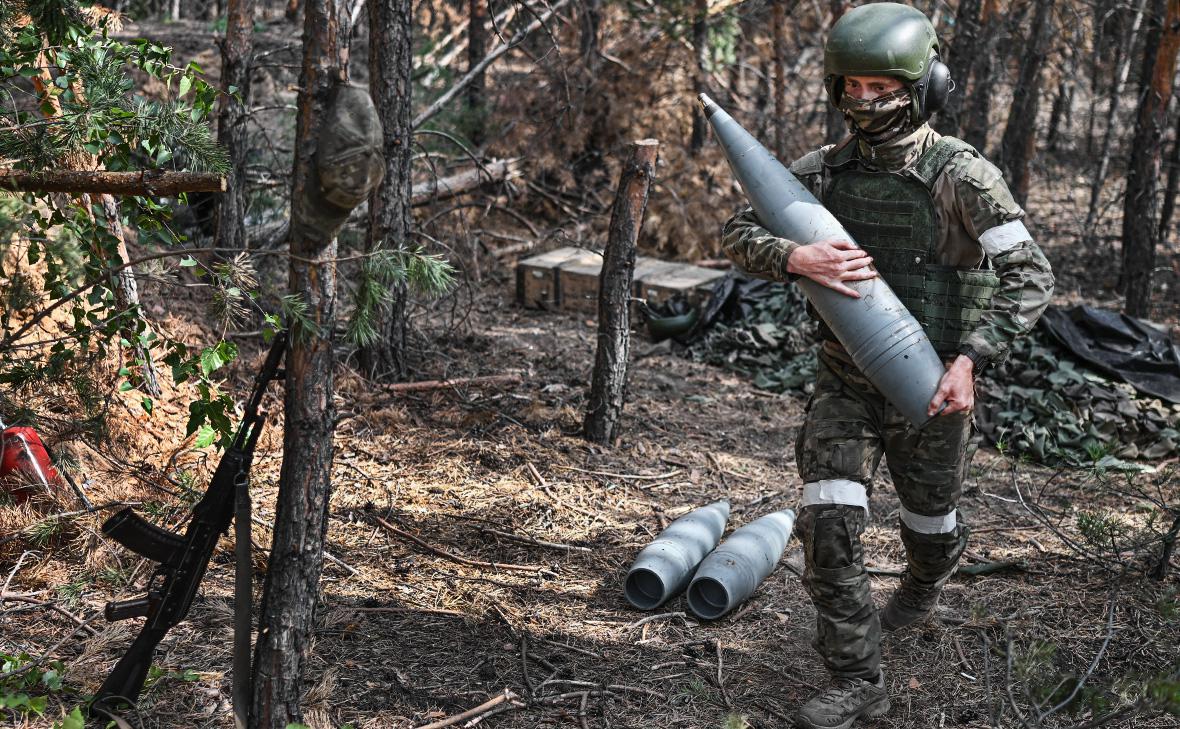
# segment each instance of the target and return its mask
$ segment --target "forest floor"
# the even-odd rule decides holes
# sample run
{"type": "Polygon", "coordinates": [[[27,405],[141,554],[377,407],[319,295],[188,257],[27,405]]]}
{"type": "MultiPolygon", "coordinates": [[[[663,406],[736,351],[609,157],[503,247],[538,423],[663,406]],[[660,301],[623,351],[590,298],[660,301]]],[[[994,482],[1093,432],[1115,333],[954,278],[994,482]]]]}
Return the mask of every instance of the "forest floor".
{"type": "MultiPolygon", "coordinates": [[[[396,396],[345,371],[338,379],[338,428],[328,544],[314,646],[308,661],[306,719],[311,727],[412,727],[461,712],[509,690],[520,698],[480,724],[497,727],[579,726],[721,728],[786,726],[792,713],[826,678],[810,645],[814,612],[799,579],[802,552],[793,540],[782,563],[745,605],[715,623],[696,622],[679,597],[649,616],[631,609],[622,596],[622,578],[638,550],[675,516],[721,497],[732,501],[730,528],[797,503],[800,489],[792,451],[805,400],[763,393],[723,370],[691,362],[637,338],[622,438],[612,450],[592,446],[577,436],[593,356],[594,326],[584,316],[518,309],[506,275],[472,292],[465,327],[443,334],[422,378],[517,373],[518,385],[396,396]],[[378,517],[422,541],[418,545],[379,526],[378,517]]],[[[1180,627],[1164,610],[1178,582],[1119,578],[1124,566],[1080,553],[1079,513],[1108,511],[1134,521],[1151,505],[1112,501],[1108,475],[1047,469],[1014,462],[986,447],[976,455],[961,510],[975,530],[963,565],[1008,566],[989,575],[954,577],[935,621],[884,639],[886,679],[895,708],[871,727],[985,726],[1001,710],[1003,727],[1013,720],[1008,698],[1052,677],[1084,674],[1099,652],[1093,683],[1162,670],[1176,661],[1180,627]],[[1009,640],[1015,668],[1005,664],[1009,640]],[[1054,514],[1048,526],[1033,515],[1054,514]]],[[[94,691],[135,633],[138,621],[108,625],[100,616],[103,602],[137,595],[147,570],[98,534],[99,516],[71,518],[16,563],[11,543],[4,555],[6,590],[36,596],[86,619],[93,635],[77,634],[62,613],[9,602],[5,607],[2,651],[52,652],[65,663],[67,691],[55,698],[65,707],[94,691]]],[[[215,557],[189,619],[168,635],[138,710],[144,727],[228,727],[233,575],[230,538],[215,557]]],[[[189,479],[200,490],[214,459],[158,432],[173,416],[138,430],[90,486],[92,499],[142,502],[158,522],[176,524],[187,506],[160,494],[189,479]]],[[[897,530],[897,500],[885,477],[871,496],[872,522],[864,539],[875,601],[885,601],[905,560],[897,530]]],[[[254,474],[257,589],[260,594],[280,465],[281,429],[273,422],[261,443],[254,474]]],[[[1174,728],[1176,719],[1138,717],[1125,726],[1174,728]]],[[[1142,554],[1118,557],[1134,569],[1142,554]]]]}
{"type": "MultiPolygon", "coordinates": [[[[627,606],[622,580],[634,555],[668,522],[696,506],[725,497],[732,503],[730,528],[797,503],[801,489],[792,449],[805,407],[804,397],[760,392],[737,376],[636,339],[621,440],[611,449],[592,446],[578,436],[594,351],[595,327],[585,316],[517,309],[506,266],[467,290],[462,311],[434,311],[419,322],[430,334],[415,380],[516,373],[517,385],[394,394],[344,368],[337,376],[339,424],[322,595],[307,673],[306,720],[312,728],[404,729],[461,713],[509,690],[519,698],[477,725],[518,729],[548,726],[707,729],[786,726],[797,707],[826,680],[811,643],[815,613],[800,582],[801,551],[794,540],[779,567],[736,612],[712,623],[696,622],[678,597],[649,616],[627,606]],[[380,525],[378,517],[420,541],[416,544],[380,525]]],[[[1015,726],[1013,702],[1028,712],[1030,690],[1061,698],[1062,677],[1089,676],[1088,686],[1105,686],[1165,671],[1180,660],[1176,564],[1162,583],[1141,576],[1159,544],[1134,550],[1091,545],[1096,516],[1132,532],[1157,513],[1151,494],[1176,501],[1175,464],[1157,464],[1154,475],[1044,469],[981,446],[974,459],[961,509],[974,531],[963,564],[987,574],[954,576],[935,620],[884,639],[884,664],[893,710],[870,727],[1015,726]]],[[[103,514],[51,518],[52,509],[0,506],[0,591],[22,596],[0,604],[0,651],[58,658],[64,665],[65,689],[52,695],[46,718],[14,718],[12,727],[44,727],[95,690],[138,630],[138,620],[109,625],[101,615],[105,601],[139,596],[149,567],[99,534],[103,514]]],[[[115,395],[109,443],[77,453],[94,503],[131,502],[157,524],[181,525],[217,461],[212,449],[193,450],[183,436],[184,401],[169,389],[151,417],[115,395]]],[[[163,643],[137,713],[143,727],[231,727],[232,543],[224,539],[189,617],[163,643]]],[[[1057,302],[1116,306],[1114,249],[1075,247],[1077,221],[1060,217],[1085,197],[1085,178],[1037,170],[1045,183],[1029,206],[1058,274],[1057,302]]],[[[897,528],[898,502],[884,470],[871,499],[872,520],[864,539],[875,601],[883,605],[905,562],[897,528]]],[[[281,404],[271,398],[272,416],[254,468],[256,601],[261,598],[281,457],[281,404]]],[[[193,294],[144,286],[144,300],[154,325],[200,340],[212,335],[193,294]]],[[[1180,289],[1166,270],[1158,318],[1176,323],[1180,289]]],[[[1175,718],[1144,715],[1111,726],[1177,727],[1175,718]]],[[[217,55],[204,40],[189,56],[213,68],[217,55]]],[[[259,343],[241,338],[244,365],[260,363],[259,343]]],[[[702,187],[686,208],[724,207],[702,187]]],[[[228,386],[245,393],[250,368],[242,365],[228,386]]],[[[1073,726],[1082,716],[1046,719],[1043,726],[1073,726]]],[[[268,47],[289,42],[277,29],[264,39],[268,47]]],[[[1171,249],[1160,266],[1180,271],[1171,249]]],[[[69,414],[46,421],[65,430],[69,414]]]]}

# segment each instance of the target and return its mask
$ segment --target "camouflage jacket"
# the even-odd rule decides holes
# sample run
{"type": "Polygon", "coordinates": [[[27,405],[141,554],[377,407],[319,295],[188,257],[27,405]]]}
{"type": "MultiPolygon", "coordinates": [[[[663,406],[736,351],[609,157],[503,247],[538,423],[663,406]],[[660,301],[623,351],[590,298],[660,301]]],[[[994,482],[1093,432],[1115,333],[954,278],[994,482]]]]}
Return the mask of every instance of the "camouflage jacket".
{"type": "MultiPolygon", "coordinates": [[[[985,363],[1003,359],[1015,339],[1031,330],[1049,302],[1055,281],[1048,261],[1022,224],[1025,212],[1016,204],[997,167],[980,157],[964,154],[954,157],[935,180],[932,189],[938,222],[937,264],[973,268],[992,266],[1001,282],[988,308],[965,344],[985,363]]],[[[723,228],[723,251],[750,275],[784,282],[797,277],[787,271],[788,257],[801,243],[774,236],[759,223],[753,211],[749,207],[728,220],[723,228]]],[[[913,164],[940,136],[926,125],[898,142],[887,154],[870,158],[863,146],[858,151],[866,167],[897,172],[913,164]]],[[[829,145],[801,157],[790,166],[791,172],[822,202],[828,172],[823,161],[834,145],[829,145]]]]}

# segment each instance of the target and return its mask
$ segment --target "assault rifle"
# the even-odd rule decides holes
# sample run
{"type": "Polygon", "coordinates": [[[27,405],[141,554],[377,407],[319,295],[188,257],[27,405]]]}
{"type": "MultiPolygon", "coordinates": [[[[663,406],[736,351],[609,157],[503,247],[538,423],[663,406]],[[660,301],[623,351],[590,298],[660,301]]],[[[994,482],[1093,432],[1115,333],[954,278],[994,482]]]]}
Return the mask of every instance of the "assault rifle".
{"type": "Polygon", "coordinates": [[[148,585],[146,597],[107,603],[104,616],[111,621],[147,616],[147,620],[138,636],[101,686],[89,708],[92,715],[105,716],[120,703],[135,705],[151,665],[153,653],[168,631],[186,617],[220,536],[227,531],[234,514],[236,492],[247,488],[256,443],[265,423],[265,415],[259,413],[259,406],[269,383],[284,376],[279,365],[285,350],[286,334],[280,331],[275,337],[262,369],[258,374],[241,423],[232,443],[223,456],[204,496],[197,505],[183,537],[151,524],[128,507],[117,512],[102,525],[103,533],[139,555],[158,563],[148,585]]]}

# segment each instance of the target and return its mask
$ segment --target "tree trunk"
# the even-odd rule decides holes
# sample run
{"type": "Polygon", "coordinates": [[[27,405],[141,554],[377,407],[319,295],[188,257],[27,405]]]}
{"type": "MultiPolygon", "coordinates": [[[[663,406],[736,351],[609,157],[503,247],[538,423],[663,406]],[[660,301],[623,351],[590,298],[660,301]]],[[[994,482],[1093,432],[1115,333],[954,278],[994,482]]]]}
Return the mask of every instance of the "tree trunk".
{"type": "Polygon", "coordinates": [[[995,57],[1000,34],[1003,27],[1001,0],[983,0],[980,20],[981,38],[972,68],[970,95],[964,94],[964,104],[965,112],[961,115],[959,124],[964,140],[982,152],[986,150],[988,142],[988,131],[991,127],[990,120],[990,102],[998,70],[995,57]]]}
{"type": "Polygon", "coordinates": [[[584,60],[595,57],[599,52],[599,30],[601,23],[602,7],[602,0],[582,0],[582,22],[580,32],[580,53],[584,60]]]}
{"type": "Polygon", "coordinates": [[[1172,233],[1171,223],[1174,213],[1178,191],[1180,187],[1180,108],[1176,115],[1176,128],[1168,164],[1167,182],[1164,194],[1159,229],[1159,240],[1162,245],[1167,246],[1172,233]]]}
{"type": "Polygon", "coordinates": [[[225,95],[221,96],[218,120],[218,142],[226,149],[232,166],[227,193],[220,196],[217,203],[217,223],[216,246],[231,251],[247,249],[246,224],[245,167],[249,150],[246,121],[246,111],[249,101],[250,70],[253,41],[254,0],[229,0],[226,33],[222,54],[221,88],[225,95]],[[232,98],[235,93],[240,99],[232,98]]]}
{"type": "Polygon", "coordinates": [[[586,438],[597,443],[610,445],[615,442],[624,403],[629,353],[630,309],[637,240],[640,231],[658,156],[658,141],[650,139],[633,142],[628,160],[622,170],[613,209],[600,277],[597,348],[584,431],[586,438]]]}
{"type": "Polygon", "coordinates": [[[944,52],[944,61],[952,70],[952,77],[956,79],[956,91],[950,94],[945,108],[940,112],[935,127],[941,134],[954,136],[959,134],[961,117],[965,97],[971,87],[969,80],[977,60],[977,49],[981,40],[980,13],[982,0],[961,0],[956,15],[955,27],[956,31],[948,52],[944,52]]]}
{"type": "Polygon", "coordinates": [[[262,729],[283,729],[290,723],[301,722],[300,699],[304,660],[310,644],[327,528],[335,419],[332,335],[335,323],[336,273],[336,231],[312,215],[313,204],[319,200],[320,178],[315,166],[316,152],[336,86],[347,79],[347,0],[306,0],[304,9],[303,64],[300,81],[292,190],[292,221],[289,237],[289,291],[304,303],[314,326],[293,326],[286,357],[285,420],[282,464],[273,540],[265,584],[253,674],[254,692],[250,726],[262,729]]]}
{"type": "Polygon", "coordinates": [[[1094,157],[1094,127],[1097,117],[1093,109],[1102,90],[1102,47],[1107,38],[1106,27],[1106,20],[1109,14],[1115,11],[1111,8],[1113,0],[1100,0],[1094,3],[1094,40],[1090,46],[1090,109],[1089,118],[1086,124],[1086,157],[1094,157]]]}
{"type": "MultiPolygon", "coordinates": [[[[122,336],[129,341],[139,363],[139,376],[144,392],[153,397],[160,397],[161,391],[149,348],[140,342],[139,335],[146,326],[146,319],[140,314],[129,324],[125,324],[121,331],[122,336]]],[[[118,205],[112,195],[103,193],[99,197],[106,221],[106,227],[115,240],[118,265],[131,260],[126,247],[126,237],[123,228],[118,205]]],[[[138,310],[140,302],[133,268],[127,267],[112,275],[112,286],[117,307],[123,311],[134,309],[138,310]]],[[[111,259],[108,253],[104,258],[111,259]]]]}
{"type": "Polygon", "coordinates": [[[1046,138],[1046,147],[1051,152],[1057,152],[1060,140],[1060,131],[1063,120],[1071,117],[1072,106],[1073,86],[1072,82],[1062,80],[1058,84],[1050,114],[1049,126],[1046,138]]]}
{"type": "MultiPolygon", "coordinates": [[[[412,21],[412,0],[369,0],[370,38],[369,55],[370,89],[383,125],[383,148],[385,160],[385,175],[381,185],[369,198],[369,222],[365,245],[366,253],[382,248],[397,250],[406,248],[411,232],[411,160],[413,129],[411,125],[412,21]]],[[[407,371],[405,307],[408,289],[400,282],[395,288],[390,308],[381,308],[376,326],[379,339],[360,351],[360,363],[367,376],[404,379],[407,371]]]]}
{"type": "MultiPolygon", "coordinates": [[[[707,78],[706,70],[708,49],[707,44],[707,30],[708,0],[695,0],[695,11],[692,29],[692,44],[695,58],[694,85],[693,96],[706,90],[707,78]]],[[[696,156],[703,148],[706,137],[706,120],[698,104],[693,104],[692,128],[690,140],[690,155],[696,156]]]]}
{"type": "Polygon", "coordinates": [[[1002,139],[1000,161],[1010,187],[1017,202],[1024,206],[1027,199],[1030,183],[1029,165],[1035,153],[1036,130],[1042,80],[1042,71],[1051,44],[1053,0],[1037,0],[1035,12],[1025,40],[1025,50],[1022,59],[1008,119],[1002,139]]]}
{"type": "Polygon", "coordinates": [[[1098,166],[1091,179],[1091,187],[1087,215],[1083,228],[1084,237],[1088,241],[1093,240],[1101,194],[1109,168],[1111,151],[1115,131],[1119,128],[1117,121],[1118,108],[1129,74],[1133,48],[1145,11],[1147,0],[1139,0],[1134,20],[1125,33],[1119,45],[1119,54],[1122,60],[1111,86],[1105,122],[1104,133],[1098,166]]]}
{"type": "MultiPolygon", "coordinates": [[[[469,18],[467,56],[469,72],[476,68],[487,54],[488,29],[487,24],[488,18],[486,0],[469,0],[469,18]]],[[[470,82],[466,90],[466,103],[470,117],[469,137],[475,146],[482,146],[485,138],[484,120],[486,101],[486,76],[481,70],[470,82]]]]}
{"type": "Polygon", "coordinates": [[[774,0],[772,6],[772,16],[771,31],[773,44],[772,65],[773,69],[770,86],[773,98],[773,151],[780,160],[786,159],[786,140],[787,136],[785,86],[786,88],[785,68],[787,53],[787,40],[786,17],[789,11],[787,7],[788,0],[774,0]]]}
{"type": "MultiPolygon", "coordinates": [[[[833,144],[838,142],[848,135],[849,131],[843,113],[829,102],[826,106],[825,143],[833,144]]],[[[849,10],[849,4],[844,0],[830,0],[831,17],[829,29],[849,10]]]]}
{"type": "Polygon", "coordinates": [[[1164,17],[1162,27],[1153,24],[1144,43],[1143,79],[1147,82],[1138,109],[1125,195],[1123,229],[1123,278],[1126,301],[1124,311],[1131,316],[1150,317],[1153,270],[1155,265],[1155,241],[1162,145],[1168,106],[1171,98],[1180,42],[1180,0],[1154,0],[1152,18],[1164,17]]]}

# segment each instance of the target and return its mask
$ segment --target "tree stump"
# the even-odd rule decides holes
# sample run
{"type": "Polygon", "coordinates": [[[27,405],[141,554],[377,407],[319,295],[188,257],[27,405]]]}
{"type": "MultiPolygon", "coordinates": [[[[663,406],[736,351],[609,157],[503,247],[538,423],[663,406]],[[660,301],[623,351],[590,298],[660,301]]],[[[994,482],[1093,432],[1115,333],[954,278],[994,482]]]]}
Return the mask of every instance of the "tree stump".
{"type": "Polygon", "coordinates": [[[636,255],[636,245],[658,156],[658,140],[648,139],[632,143],[629,158],[622,171],[613,209],[599,285],[597,350],[584,428],[584,436],[595,443],[614,444],[624,403],[629,351],[630,301],[636,255]]]}

